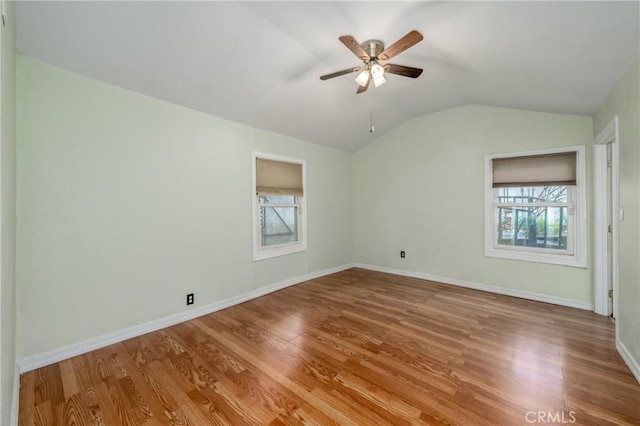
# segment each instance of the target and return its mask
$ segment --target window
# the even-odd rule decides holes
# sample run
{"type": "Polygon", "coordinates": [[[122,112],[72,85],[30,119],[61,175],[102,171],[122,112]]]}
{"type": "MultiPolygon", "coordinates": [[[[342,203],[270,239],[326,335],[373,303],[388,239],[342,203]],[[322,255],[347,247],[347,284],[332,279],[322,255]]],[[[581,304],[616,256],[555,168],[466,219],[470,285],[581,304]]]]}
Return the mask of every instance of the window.
{"type": "Polygon", "coordinates": [[[532,152],[485,156],[485,256],[586,267],[586,200],[584,146],[532,152]]]}
{"type": "Polygon", "coordinates": [[[253,260],[259,260],[306,250],[305,191],[305,161],[259,153],[253,153],[253,197],[254,247],[253,260]]]}

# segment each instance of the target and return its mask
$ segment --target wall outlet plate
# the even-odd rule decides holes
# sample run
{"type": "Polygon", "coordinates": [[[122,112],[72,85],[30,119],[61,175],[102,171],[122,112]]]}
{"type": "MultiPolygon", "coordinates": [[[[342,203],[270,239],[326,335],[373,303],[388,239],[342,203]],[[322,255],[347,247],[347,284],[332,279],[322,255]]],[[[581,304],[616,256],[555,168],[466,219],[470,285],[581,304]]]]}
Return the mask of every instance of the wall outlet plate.
{"type": "Polygon", "coordinates": [[[187,305],[191,305],[194,304],[194,293],[188,293],[186,299],[186,303],[187,305]]]}

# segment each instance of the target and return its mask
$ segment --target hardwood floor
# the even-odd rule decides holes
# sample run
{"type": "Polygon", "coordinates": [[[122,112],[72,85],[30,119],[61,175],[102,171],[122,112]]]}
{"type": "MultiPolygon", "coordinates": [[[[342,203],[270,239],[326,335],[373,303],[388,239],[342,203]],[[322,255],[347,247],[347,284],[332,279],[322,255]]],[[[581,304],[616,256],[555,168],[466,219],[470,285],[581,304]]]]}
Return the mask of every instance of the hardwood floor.
{"type": "Polygon", "coordinates": [[[47,424],[153,425],[158,424],[226,425],[339,424],[365,425],[448,424],[475,425],[577,424],[583,425],[640,424],[640,387],[616,351],[612,322],[590,312],[358,269],[353,269],[294,286],[243,304],[23,374],[21,378],[19,418],[20,425],[47,424]]]}

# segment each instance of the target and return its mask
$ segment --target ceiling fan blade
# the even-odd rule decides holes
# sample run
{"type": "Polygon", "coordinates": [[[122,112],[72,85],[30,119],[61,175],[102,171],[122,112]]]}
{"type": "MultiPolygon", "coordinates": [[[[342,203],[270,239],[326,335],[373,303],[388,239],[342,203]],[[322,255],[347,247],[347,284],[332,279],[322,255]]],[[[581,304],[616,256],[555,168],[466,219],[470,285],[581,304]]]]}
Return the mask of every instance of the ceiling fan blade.
{"type": "Polygon", "coordinates": [[[354,67],[350,68],[339,71],[321,76],[320,77],[321,80],[326,80],[357,71],[361,68],[359,67],[354,67]]]}
{"type": "Polygon", "coordinates": [[[360,45],[352,36],[348,35],[339,36],[339,40],[350,50],[358,57],[362,60],[366,62],[370,61],[370,57],[360,45]]]}
{"type": "Polygon", "coordinates": [[[423,40],[423,36],[417,31],[413,30],[400,39],[396,42],[387,48],[381,53],[378,55],[378,59],[385,61],[390,59],[396,56],[419,42],[423,40]]]}
{"type": "Polygon", "coordinates": [[[366,84],[363,86],[358,85],[358,88],[356,93],[359,94],[365,92],[368,88],[371,81],[371,76],[369,73],[368,78],[366,84]]]}
{"type": "Polygon", "coordinates": [[[394,64],[385,64],[384,68],[386,72],[412,78],[416,78],[422,74],[423,69],[406,66],[394,64]]]}

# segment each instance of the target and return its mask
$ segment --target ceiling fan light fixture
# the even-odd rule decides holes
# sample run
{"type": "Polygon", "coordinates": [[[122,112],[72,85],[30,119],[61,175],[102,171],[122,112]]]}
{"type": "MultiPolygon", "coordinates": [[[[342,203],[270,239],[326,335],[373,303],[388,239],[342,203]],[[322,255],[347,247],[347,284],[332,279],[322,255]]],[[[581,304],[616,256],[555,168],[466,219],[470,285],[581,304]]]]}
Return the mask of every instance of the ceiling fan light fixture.
{"type": "Polygon", "coordinates": [[[369,79],[369,70],[365,68],[359,73],[359,74],[356,79],[356,81],[360,86],[364,87],[367,83],[369,79]]]}
{"type": "Polygon", "coordinates": [[[382,74],[375,75],[374,73],[373,78],[373,82],[375,87],[378,87],[386,82],[386,80],[382,74]]]}
{"type": "Polygon", "coordinates": [[[375,87],[378,87],[386,82],[386,80],[384,77],[384,69],[379,63],[375,62],[374,61],[370,68],[370,70],[373,81],[375,87]]]}
{"type": "Polygon", "coordinates": [[[384,73],[384,69],[381,65],[376,62],[375,61],[371,67],[371,73],[374,78],[378,76],[382,76],[384,73]]]}

